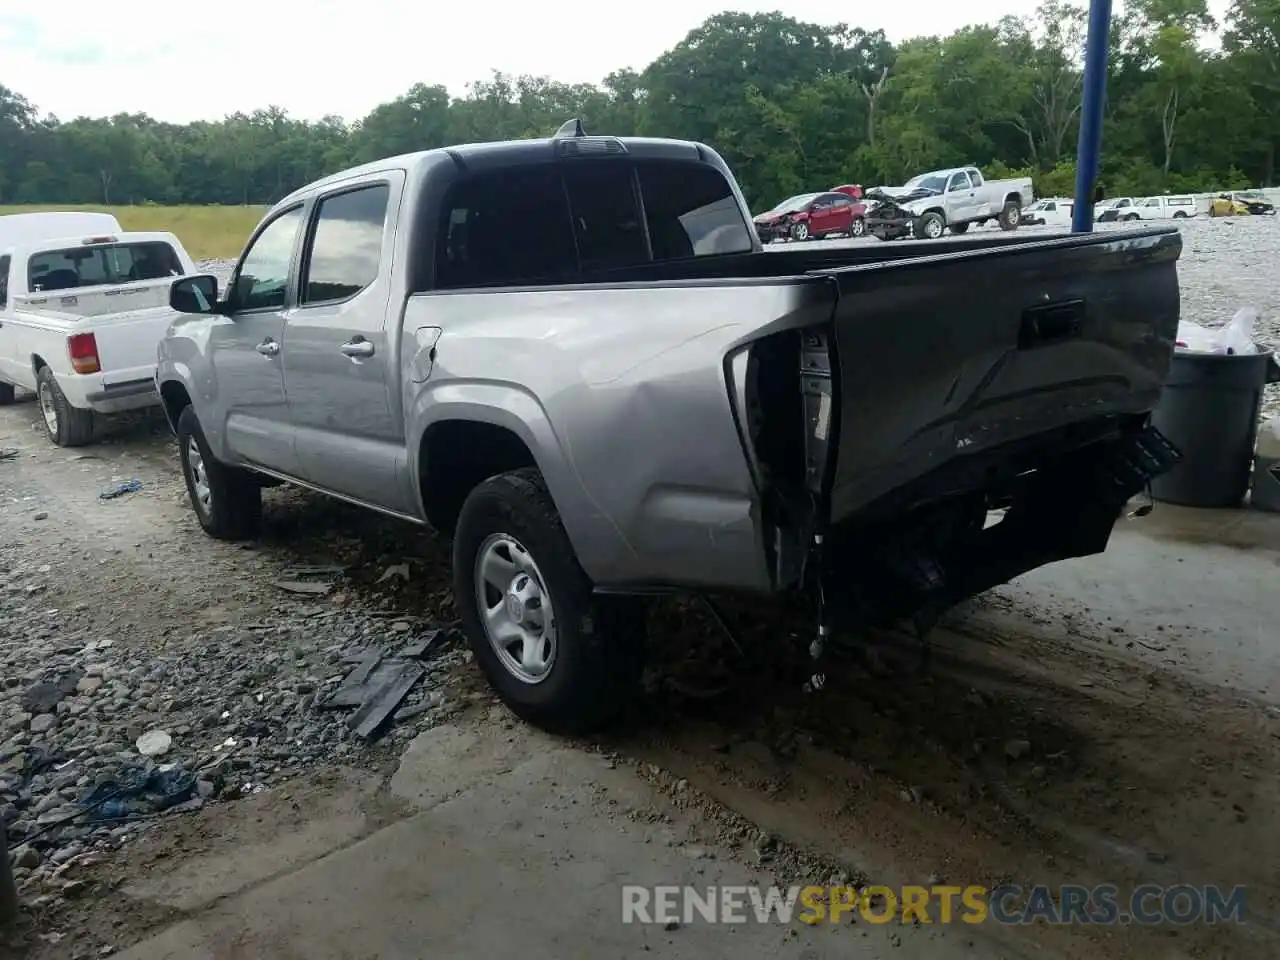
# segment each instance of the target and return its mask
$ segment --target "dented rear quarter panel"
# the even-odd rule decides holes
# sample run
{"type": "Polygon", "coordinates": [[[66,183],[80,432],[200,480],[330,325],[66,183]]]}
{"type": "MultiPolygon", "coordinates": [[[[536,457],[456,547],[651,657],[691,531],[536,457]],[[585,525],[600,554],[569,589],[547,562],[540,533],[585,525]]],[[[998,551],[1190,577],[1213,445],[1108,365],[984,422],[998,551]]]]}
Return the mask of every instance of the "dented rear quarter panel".
{"type": "Polygon", "coordinates": [[[732,361],[737,348],[778,330],[823,322],[830,317],[836,289],[825,277],[785,280],[682,281],[479,292],[439,292],[411,297],[404,318],[405,335],[423,326],[441,329],[428,381],[411,385],[406,398],[411,437],[420,437],[433,423],[453,419],[489,422],[515,431],[532,451],[585,571],[601,589],[673,585],[770,589],[756,482],[730,397],[741,395],[745,363],[732,361]]]}

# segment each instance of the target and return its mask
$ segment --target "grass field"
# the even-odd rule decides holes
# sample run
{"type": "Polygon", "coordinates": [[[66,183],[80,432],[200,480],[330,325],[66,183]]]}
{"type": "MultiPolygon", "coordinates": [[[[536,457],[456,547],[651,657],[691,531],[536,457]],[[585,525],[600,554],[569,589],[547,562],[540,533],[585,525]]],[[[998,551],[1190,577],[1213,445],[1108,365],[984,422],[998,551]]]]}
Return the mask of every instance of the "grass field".
{"type": "Polygon", "coordinates": [[[114,214],[126,231],[167,231],[177,235],[194,259],[234,258],[239,255],[247,238],[267,208],[255,206],[98,206],[35,205],[23,206],[0,206],[0,215],[57,210],[76,210],[108,212],[114,214]]]}

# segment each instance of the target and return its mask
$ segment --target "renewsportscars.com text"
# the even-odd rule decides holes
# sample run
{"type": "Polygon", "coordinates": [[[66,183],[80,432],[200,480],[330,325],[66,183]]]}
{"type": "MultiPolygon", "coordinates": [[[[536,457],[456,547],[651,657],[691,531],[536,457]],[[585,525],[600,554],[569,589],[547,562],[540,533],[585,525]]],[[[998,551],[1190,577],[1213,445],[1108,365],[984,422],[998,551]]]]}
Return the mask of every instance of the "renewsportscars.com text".
{"type": "Polygon", "coordinates": [[[1175,924],[1244,922],[1245,887],[1142,885],[1125,894],[1115,885],[1075,885],[1019,887],[1013,884],[999,887],[937,885],[900,887],[792,886],[788,888],[749,886],[623,886],[622,891],[622,918],[624,923],[669,924],[716,923],[720,924],[773,923],[847,923],[854,919],[870,923],[977,924],[992,922],[1002,924],[1175,924]]]}

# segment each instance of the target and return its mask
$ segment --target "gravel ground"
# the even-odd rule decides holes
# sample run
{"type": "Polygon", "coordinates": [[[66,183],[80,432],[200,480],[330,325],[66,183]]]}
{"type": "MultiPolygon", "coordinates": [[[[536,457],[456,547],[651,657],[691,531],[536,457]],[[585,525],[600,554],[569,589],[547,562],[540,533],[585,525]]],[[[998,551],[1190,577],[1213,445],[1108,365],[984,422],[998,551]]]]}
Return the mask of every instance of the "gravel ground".
{"type": "MultiPolygon", "coordinates": [[[[202,536],[193,522],[167,427],[157,413],[115,420],[99,443],[76,454],[52,447],[38,431],[33,404],[19,404],[12,412],[30,421],[25,435],[0,428],[0,446],[15,452],[0,463],[0,611],[0,819],[6,826],[20,884],[29,895],[57,895],[66,866],[119,846],[171,817],[199,809],[204,803],[255,794],[324,763],[378,767],[397,755],[408,737],[452,715],[465,700],[455,689],[454,668],[471,660],[446,621],[447,596],[420,588],[430,551],[410,557],[380,554],[377,533],[347,538],[324,513],[282,518],[274,534],[289,539],[287,554],[276,549],[270,536],[253,545],[204,544],[194,563],[188,554],[193,537],[202,536]],[[347,729],[354,711],[322,709],[321,703],[374,647],[391,655],[438,627],[443,642],[425,664],[426,675],[400,704],[384,737],[368,743],[347,729]],[[156,773],[169,775],[87,811],[83,805],[156,773]],[[106,501],[98,495],[135,478],[140,489],[106,501]],[[413,590],[415,602],[389,611],[394,596],[413,590]]],[[[279,490],[278,502],[289,503],[296,494],[279,490]]]]}

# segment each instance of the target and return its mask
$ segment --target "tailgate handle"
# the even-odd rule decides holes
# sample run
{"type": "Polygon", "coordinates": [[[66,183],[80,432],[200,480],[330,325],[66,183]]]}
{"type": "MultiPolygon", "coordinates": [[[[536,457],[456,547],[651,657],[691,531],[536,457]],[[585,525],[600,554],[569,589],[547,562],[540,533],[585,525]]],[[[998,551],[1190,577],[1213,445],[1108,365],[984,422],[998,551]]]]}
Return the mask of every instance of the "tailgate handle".
{"type": "Polygon", "coordinates": [[[1029,307],[1023,310],[1018,340],[1018,349],[1030,349],[1076,338],[1082,334],[1086,312],[1084,299],[1074,299],[1029,307]]]}

